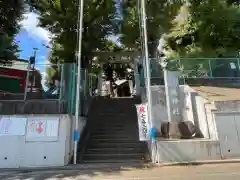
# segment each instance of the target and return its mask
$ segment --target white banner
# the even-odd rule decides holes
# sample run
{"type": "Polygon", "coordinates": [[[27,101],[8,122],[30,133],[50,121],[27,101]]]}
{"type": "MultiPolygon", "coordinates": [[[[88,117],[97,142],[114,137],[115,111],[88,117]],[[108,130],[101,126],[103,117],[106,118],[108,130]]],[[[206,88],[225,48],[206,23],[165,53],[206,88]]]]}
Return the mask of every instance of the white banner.
{"type": "Polygon", "coordinates": [[[15,117],[7,116],[5,117],[0,117],[0,136],[21,136],[25,135],[26,119],[27,118],[21,117],[15,117]]]}
{"type": "Polygon", "coordinates": [[[145,104],[139,104],[141,105],[136,105],[137,112],[138,118],[139,135],[139,140],[142,141],[146,141],[150,140],[150,130],[149,125],[148,112],[147,105],[145,104]]]}

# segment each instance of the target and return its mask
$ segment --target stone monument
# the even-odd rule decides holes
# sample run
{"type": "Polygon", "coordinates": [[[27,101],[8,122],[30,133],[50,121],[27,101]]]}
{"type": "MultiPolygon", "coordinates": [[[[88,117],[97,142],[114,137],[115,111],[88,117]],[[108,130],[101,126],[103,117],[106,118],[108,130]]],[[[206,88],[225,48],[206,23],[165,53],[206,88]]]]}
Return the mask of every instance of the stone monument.
{"type": "Polygon", "coordinates": [[[162,123],[161,127],[161,131],[162,135],[166,138],[172,138],[176,139],[185,138],[187,139],[192,138],[193,135],[196,131],[195,125],[190,121],[184,121],[183,118],[181,108],[180,90],[178,76],[178,72],[174,71],[168,71],[165,67],[164,69],[164,79],[165,85],[166,103],[167,107],[168,121],[164,123],[162,123]]]}

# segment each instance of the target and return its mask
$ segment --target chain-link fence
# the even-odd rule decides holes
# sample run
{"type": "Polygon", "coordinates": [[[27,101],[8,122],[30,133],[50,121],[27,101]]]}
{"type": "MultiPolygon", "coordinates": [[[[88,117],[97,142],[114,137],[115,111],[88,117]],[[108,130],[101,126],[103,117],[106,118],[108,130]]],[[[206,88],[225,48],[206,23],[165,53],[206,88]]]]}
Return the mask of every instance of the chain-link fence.
{"type": "MultiPolygon", "coordinates": [[[[13,66],[7,67],[1,67],[0,82],[0,99],[1,103],[0,114],[9,114],[10,111],[6,109],[16,109],[11,111],[12,114],[17,113],[15,114],[24,113],[61,113],[68,113],[73,114],[75,111],[76,88],[77,74],[77,69],[76,64],[72,63],[60,64],[39,64],[31,65],[27,63],[23,64],[18,64],[13,66]],[[39,106],[34,109],[35,105],[41,103],[41,107],[39,106]],[[30,104],[28,110],[26,110],[26,104],[30,104]],[[5,104],[11,104],[11,107],[5,104]],[[49,106],[47,105],[52,104],[49,106]]],[[[86,113],[87,105],[94,89],[96,89],[97,79],[95,75],[90,73],[86,70],[81,70],[81,82],[80,86],[81,88],[80,105],[82,114],[86,113]]]]}
{"type": "MultiPolygon", "coordinates": [[[[181,59],[173,60],[169,60],[167,65],[167,69],[169,70],[178,71],[179,73],[180,82],[183,83],[191,82],[196,81],[196,82],[202,80],[202,79],[214,81],[221,80],[225,82],[236,82],[240,81],[240,59],[238,58],[179,58],[181,59]]],[[[151,65],[151,85],[157,85],[164,84],[163,75],[163,71],[161,66],[159,60],[155,59],[150,59],[151,65]]]]}

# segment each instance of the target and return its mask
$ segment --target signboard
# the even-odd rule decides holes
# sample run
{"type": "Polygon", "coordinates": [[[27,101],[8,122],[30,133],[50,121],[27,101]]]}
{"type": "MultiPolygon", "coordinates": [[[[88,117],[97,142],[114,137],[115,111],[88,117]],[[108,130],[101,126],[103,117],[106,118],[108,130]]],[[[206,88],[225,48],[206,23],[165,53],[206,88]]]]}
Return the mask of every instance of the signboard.
{"type": "Polygon", "coordinates": [[[136,105],[137,112],[138,116],[139,135],[139,140],[142,141],[146,141],[150,140],[150,130],[149,125],[148,112],[147,105],[145,104],[139,104],[141,105],[136,105]]]}
{"type": "Polygon", "coordinates": [[[25,135],[26,119],[27,118],[21,117],[14,117],[8,116],[10,117],[0,117],[0,136],[21,136],[25,135]]]}
{"type": "Polygon", "coordinates": [[[26,137],[27,141],[54,141],[58,139],[59,124],[59,120],[58,118],[54,118],[42,117],[43,118],[35,117],[31,117],[33,118],[28,118],[27,125],[27,132],[26,137]]]}

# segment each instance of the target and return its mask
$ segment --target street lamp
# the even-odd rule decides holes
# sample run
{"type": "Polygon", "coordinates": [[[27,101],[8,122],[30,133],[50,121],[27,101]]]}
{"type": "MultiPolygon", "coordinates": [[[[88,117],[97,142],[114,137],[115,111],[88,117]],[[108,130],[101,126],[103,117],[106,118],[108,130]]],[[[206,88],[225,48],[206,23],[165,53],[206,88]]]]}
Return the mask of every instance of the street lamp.
{"type": "Polygon", "coordinates": [[[38,49],[39,48],[33,48],[34,51],[33,56],[30,57],[30,65],[32,65],[31,81],[31,88],[30,92],[32,92],[33,87],[34,75],[35,65],[36,61],[36,57],[38,49]]]}

